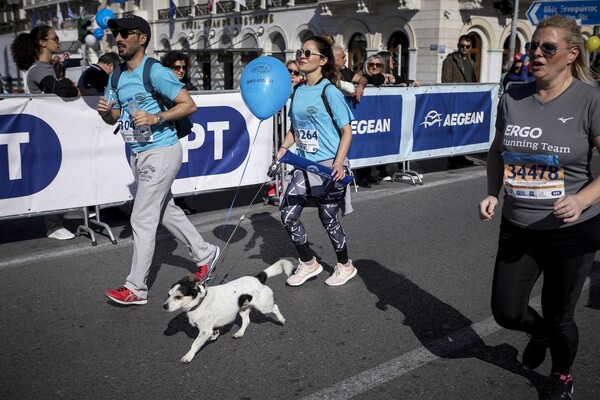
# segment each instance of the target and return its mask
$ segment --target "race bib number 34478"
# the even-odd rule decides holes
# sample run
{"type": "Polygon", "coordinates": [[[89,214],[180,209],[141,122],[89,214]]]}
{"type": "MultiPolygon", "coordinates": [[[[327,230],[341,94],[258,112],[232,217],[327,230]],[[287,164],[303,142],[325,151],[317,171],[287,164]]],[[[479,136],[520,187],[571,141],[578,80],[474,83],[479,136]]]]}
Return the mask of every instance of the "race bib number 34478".
{"type": "Polygon", "coordinates": [[[504,166],[504,184],[508,194],[516,198],[539,199],[553,199],[565,196],[564,171],[554,159],[545,159],[544,156],[533,159],[529,157],[522,158],[516,157],[507,157],[503,154],[505,163],[504,166]]]}

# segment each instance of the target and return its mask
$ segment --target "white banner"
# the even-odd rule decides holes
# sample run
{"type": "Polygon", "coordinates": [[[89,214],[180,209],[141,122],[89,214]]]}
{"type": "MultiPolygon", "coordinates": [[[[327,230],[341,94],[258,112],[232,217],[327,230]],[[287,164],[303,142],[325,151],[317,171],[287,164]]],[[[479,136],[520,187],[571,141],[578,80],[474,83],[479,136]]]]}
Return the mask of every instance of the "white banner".
{"type": "MultiPolygon", "coordinates": [[[[105,124],[96,113],[97,97],[84,97],[69,101],[53,96],[8,98],[0,101],[0,217],[10,217],[86,206],[121,203],[132,199],[135,192],[134,181],[129,165],[129,150],[119,134],[113,135],[114,127],[105,124]]],[[[204,94],[193,96],[199,110],[191,117],[194,124],[193,133],[181,140],[184,162],[173,187],[174,194],[192,193],[237,187],[243,174],[241,185],[262,184],[267,178],[266,173],[272,159],[273,135],[272,118],[260,123],[245,106],[239,93],[204,94]]]]}

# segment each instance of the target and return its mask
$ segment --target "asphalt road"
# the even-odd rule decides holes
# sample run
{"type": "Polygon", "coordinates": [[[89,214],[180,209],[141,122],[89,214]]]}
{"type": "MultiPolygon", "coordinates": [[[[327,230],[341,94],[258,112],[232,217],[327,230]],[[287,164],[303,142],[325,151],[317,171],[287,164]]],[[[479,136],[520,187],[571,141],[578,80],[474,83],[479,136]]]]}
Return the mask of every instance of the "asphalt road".
{"type": "MultiPolygon", "coordinates": [[[[313,247],[326,271],[297,289],[286,286],[283,275],[268,280],[286,322],[283,326],[271,316],[251,315],[252,322],[242,339],[231,339],[240,321],[223,329],[219,339],[204,346],[190,365],[179,364],[197,334],[182,313],[166,313],[162,307],[169,286],[195,269],[184,247],[160,230],[150,278],[151,289],[148,305],[124,307],[108,302],[102,292],[121,285],[128,272],[132,253],[131,232],[125,218],[107,215],[119,243],[115,245],[101,235],[95,248],[85,236],[64,243],[45,239],[40,218],[0,222],[0,312],[3,320],[0,326],[0,399],[175,399],[180,398],[235,399],[538,399],[550,366],[549,359],[535,371],[525,371],[519,362],[527,335],[498,328],[491,316],[489,301],[499,219],[484,224],[477,219],[477,204],[485,193],[485,172],[482,166],[446,171],[440,163],[419,163],[425,184],[383,183],[353,194],[355,212],[342,219],[349,241],[349,253],[360,273],[345,286],[331,288],[323,284],[335,266],[335,256],[314,209],[306,209],[303,218],[313,247]]],[[[227,222],[227,207],[233,196],[231,192],[198,196],[191,202],[203,211],[190,218],[208,241],[225,238],[243,214],[243,220],[222,257],[217,270],[217,281],[255,274],[280,258],[293,259],[295,252],[282,226],[275,206],[258,204],[247,207],[257,188],[243,191],[227,222]]],[[[597,328],[600,315],[600,263],[595,264],[577,309],[581,343],[574,370],[575,400],[600,399],[600,336],[597,328]]],[[[535,288],[531,302],[539,307],[539,287],[535,288]]],[[[68,220],[70,228],[76,227],[78,220],[68,220]]]]}

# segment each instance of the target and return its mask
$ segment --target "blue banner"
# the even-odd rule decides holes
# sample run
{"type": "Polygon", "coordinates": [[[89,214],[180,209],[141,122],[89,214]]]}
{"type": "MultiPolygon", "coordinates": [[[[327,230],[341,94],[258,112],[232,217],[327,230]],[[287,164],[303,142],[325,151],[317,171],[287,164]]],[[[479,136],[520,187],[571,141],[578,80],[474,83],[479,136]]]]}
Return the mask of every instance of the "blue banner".
{"type": "Polygon", "coordinates": [[[351,98],[345,97],[356,119],[351,123],[353,135],[352,142],[348,155],[350,159],[370,158],[389,155],[398,154],[400,147],[401,135],[403,99],[401,95],[382,95],[378,96],[363,96],[360,102],[356,102],[351,98]]]}
{"type": "Polygon", "coordinates": [[[413,129],[413,145],[412,152],[448,148],[485,143],[489,141],[492,111],[492,103],[489,92],[470,92],[468,93],[454,93],[422,94],[416,95],[415,115],[413,129]]]}
{"type": "Polygon", "coordinates": [[[189,145],[188,150],[189,158],[188,162],[183,164],[176,178],[207,176],[212,175],[225,174],[233,171],[240,167],[248,155],[250,147],[250,136],[244,115],[232,107],[226,106],[215,106],[213,107],[198,107],[197,112],[191,116],[194,126],[193,131],[187,139],[189,145]]]}
{"type": "Polygon", "coordinates": [[[62,151],[61,144],[55,131],[44,121],[36,116],[25,114],[11,114],[7,115],[0,115],[0,125],[3,129],[0,133],[0,160],[7,160],[0,163],[0,199],[6,199],[31,195],[39,192],[46,188],[56,177],[61,166],[62,158],[62,151]]]}

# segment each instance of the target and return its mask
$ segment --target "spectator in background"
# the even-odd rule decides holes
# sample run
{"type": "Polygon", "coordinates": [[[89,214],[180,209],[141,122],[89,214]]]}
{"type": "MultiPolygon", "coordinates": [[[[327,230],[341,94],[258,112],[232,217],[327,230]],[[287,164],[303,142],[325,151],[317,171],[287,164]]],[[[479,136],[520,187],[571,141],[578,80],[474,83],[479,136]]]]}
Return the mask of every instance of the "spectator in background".
{"type": "Polygon", "coordinates": [[[161,64],[166,67],[170,68],[177,77],[181,83],[185,84],[184,88],[188,91],[194,91],[199,89],[191,83],[188,72],[189,70],[189,60],[187,55],[181,52],[175,51],[169,51],[161,60],[161,64]]]}
{"type": "Polygon", "coordinates": [[[386,78],[385,84],[390,85],[413,86],[420,86],[420,82],[411,80],[408,80],[401,76],[396,74],[394,70],[395,62],[394,56],[391,52],[387,51],[382,51],[377,54],[383,62],[383,73],[386,78]]]}
{"type": "Polygon", "coordinates": [[[300,71],[297,61],[293,60],[288,60],[285,65],[288,70],[290,74],[292,85],[293,86],[295,86],[300,83],[304,82],[304,77],[302,73],[300,71]]]}
{"type": "Polygon", "coordinates": [[[590,67],[592,74],[593,77],[596,81],[600,79],[600,54],[597,54],[593,62],[590,67]]]}
{"type": "Polygon", "coordinates": [[[117,53],[113,52],[107,52],[100,57],[97,63],[92,65],[83,72],[77,84],[77,87],[82,95],[99,95],[103,94],[108,83],[109,77],[113,70],[119,66],[120,59],[117,53]]]}
{"type": "MultiPolygon", "coordinates": [[[[457,46],[458,50],[449,54],[444,60],[442,66],[442,74],[441,79],[442,83],[469,83],[478,81],[475,70],[475,64],[470,55],[470,51],[472,47],[472,38],[468,35],[460,35],[457,46]]],[[[448,168],[453,169],[474,165],[473,161],[469,160],[464,155],[448,157],[448,168]]]]}
{"type": "MultiPolygon", "coordinates": [[[[376,86],[382,86],[385,82],[385,77],[383,73],[383,62],[378,55],[372,55],[368,57],[363,66],[363,76],[369,84],[376,86]]],[[[357,185],[364,188],[370,188],[372,184],[379,184],[380,180],[371,175],[371,167],[363,167],[355,170],[357,181],[357,185]]],[[[392,180],[389,176],[387,180],[392,180]]]]}
{"type": "Polygon", "coordinates": [[[384,67],[383,62],[378,55],[372,55],[368,57],[363,66],[363,75],[367,80],[369,84],[376,86],[380,86],[385,84],[385,76],[383,73],[383,69],[384,67]]]}
{"type": "MultiPolygon", "coordinates": [[[[52,56],[59,51],[61,42],[54,29],[49,26],[41,25],[32,29],[30,33],[22,33],[16,37],[11,46],[11,52],[19,70],[28,71],[27,78],[27,85],[30,92],[34,94],[51,93],[63,97],[76,97],[80,94],[68,78],[57,79],[52,63],[52,56]]],[[[68,240],[74,238],[74,234],[64,227],[62,214],[44,216],[48,237],[60,240],[68,240]]]]}
{"type": "MultiPolygon", "coordinates": [[[[169,51],[161,60],[161,64],[166,67],[170,68],[171,70],[179,80],[179,81],[185,85],[184,88],[189,91],[198,90],[190,81],[188,73],[188,62],[189,60],[186,54],[176,51],[169,51]]],[[[181,208],[186,215],[196,214],[198,210],[187,204],[185,197],[176,197],[174,200],[176,205],[181,208]]]]}
{"type": "Polygon", "coordinates": [[[521,59],[514,61],[510,69],[504,78],[503,83],[504,89],[505,91],[508,87],[509,82],[519,82],[523,83],[528,82],[535,80],[533,76],[529,74],[529,69],[528,67],[529,63],[529,59],[522,57],[521,59]],[[521,61],[524,58],[525,61],[521,61]]]}
{"type": "Polygon", "coordinates": [[[335,65],[340,73],[340,79],[338,82],[338,88],[346,95],[354,96],[358,102],[360,99],[364,93],[364,89],[368,83],[367,78],[353,71],[346,66],[347,56],[343,47],[339,45],[334,45],[332,48],[335,59],[335,65]],[[356,84],[356,87],[353,85],[356,84]]]}

